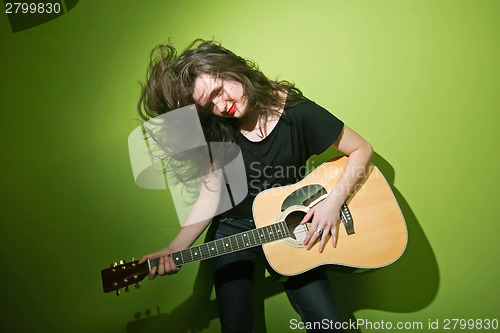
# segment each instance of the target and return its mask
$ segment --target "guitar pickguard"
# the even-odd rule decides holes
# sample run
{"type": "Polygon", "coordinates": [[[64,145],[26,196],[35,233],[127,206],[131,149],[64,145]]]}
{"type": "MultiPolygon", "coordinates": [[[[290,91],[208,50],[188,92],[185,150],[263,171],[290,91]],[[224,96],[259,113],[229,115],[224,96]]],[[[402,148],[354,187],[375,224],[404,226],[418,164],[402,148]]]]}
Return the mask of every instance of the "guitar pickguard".
{"type": "Polygon", "coordinates": [[[281,207],[281,211],[284,212],[288,208],[292,206],[307,206],[316,200],[324,194],[328,193],[326,189],[322,185],[318,184],[309,184],[298,189],[293,192],[287,196],[283,202],[281,207]]]}
{"type": "Polygon", "coordinates": [[[308,227],[309,223],[301,225],[300,223],[308,210],[308,205],[327,193],[327,191],[321,184],[310,184],[297,189],[286,197],[281,206],[281,213],[279,220],[285,220],[289,229],[291,237],[284,240],[284,243],[295,248],[304,248],[303,242],[309,229],[308,227]]]}

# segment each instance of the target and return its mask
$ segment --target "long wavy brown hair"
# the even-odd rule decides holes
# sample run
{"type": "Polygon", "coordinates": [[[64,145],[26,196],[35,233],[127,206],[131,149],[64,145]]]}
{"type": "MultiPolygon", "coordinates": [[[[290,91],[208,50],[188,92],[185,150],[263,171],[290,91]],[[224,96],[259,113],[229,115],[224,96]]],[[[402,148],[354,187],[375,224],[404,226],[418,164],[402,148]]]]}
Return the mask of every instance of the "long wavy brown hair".
{"type": "MultiPolygon", "coordinates": [[[[220,79],[230,79],[242,83],[247,101],[247,112],[258,112],[266,122],[268,117],[285,106],[297,104],[302,98],[302,92],[288,81],[274,81],[267,78],[253,61],[245,59],[224,48],[218,42],[196,39],[179,55],[175,47],[170,43],[158,45],[151,51],[145,84],[140,85],[142,89],[138,105],[138,112],[142,119],[146,121],[172,110],[196,103],[192,97],[195,79],[202,74],[207,74],[220,79]],[[287,97],[284,101],[283,92],[287,97]]],[[[233,149],[226,149],[222,154],[210,154],[211,158],[207,160],[201,152],[194,150],[171,156],[164,153],[169,151],[173,142],[163,139],[169,136],[168,124],[154,135],[148,133],[150,139],[154,140],[159,148],[156,152],[165,162],[165,171],[170,180],[182,183],[186,201],[195,200],[198,188],[197,179],[226,164],[239,153],[233,149]],[[220,160],[212,157],[221,155],[220,160]]],[[[239,131],[237,119],[219,117],[213,114],[211,105],[196,105],[206,142],[234,142],[239,131]]]]}
{"type": "MultiPolygon", "coordinates": [[[[195,103],[192,97],[195,78],[202,74],[207,74],[217,78],[234,80],[242,84],[247,98],[247,112],[258,112],[262,116],[266,118],[274,112],[284,107],[285,103],[290,104],[295,104],[301,99],[302,95],[301,91],[288,81],[274,81],[267,78],[253,61],[240,57],[213,40],[195,39],[179,56],[175,47],[170,43],[158,45],[151,51],[145,84],[142,85],[142,90],[138,105],[138,113],[144,120],[148,120],[166,112],[195,103]],[[286,93],[287,99],[283,100],[282,93],[286,93]]],[[[216,116],[209,110],[210,106],[204,105],[197,105],[198,111],[207,142],[234,142],[237,129],[236,119],[228,119],[216,116]]]]}

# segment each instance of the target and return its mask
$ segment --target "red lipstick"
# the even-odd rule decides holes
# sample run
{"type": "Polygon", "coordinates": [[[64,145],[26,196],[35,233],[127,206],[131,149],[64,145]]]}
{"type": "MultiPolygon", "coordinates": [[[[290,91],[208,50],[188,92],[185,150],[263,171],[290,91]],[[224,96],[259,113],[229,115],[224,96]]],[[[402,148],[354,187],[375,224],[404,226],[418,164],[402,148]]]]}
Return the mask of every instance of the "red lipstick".
{"type": "Polygon", "coordinates": [[[229,113],[227,114],[233,115],[235,113],[236,109],[236,103],[233,103],[232,105],[227,112],[229,113]]]}

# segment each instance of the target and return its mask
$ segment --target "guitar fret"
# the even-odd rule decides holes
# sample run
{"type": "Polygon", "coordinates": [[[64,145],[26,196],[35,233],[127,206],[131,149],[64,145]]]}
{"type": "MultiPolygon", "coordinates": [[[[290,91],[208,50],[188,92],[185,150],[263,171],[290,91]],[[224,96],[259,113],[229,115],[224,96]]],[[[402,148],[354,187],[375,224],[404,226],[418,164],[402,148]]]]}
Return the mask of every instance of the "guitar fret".
{"type": "Polygon", "coordinates": [[[183,251],[179,251],[179,252],[174,253],[176,257],[174,260],[175,263],[180,265],[184,263],[185,263],[184,257],[183,255],[183,251]]]}
{"type": "Polygon", "coordinates": [[[227,253],[228,253],[229,246],[228,241],[228,239],[221,239],[222,253],[226,254],[227,253]]]}
{"type": "Polygon", "coordinates": [[[250,240],[247,233],[243,233],[242,238],[242,240],[244,247],[249,247],[250,245],[250,240]]]}
{"type": "Polygon", "coordinates": [[[218,253],[218,247],[217,249],[216,242],[214,241],[211,242],[207,244],[211,244],[208,246],[210,251],[210,254],[213,258],[213,256],[218,255],[219,251],[218,253]]]}
{"type": "Polygon", "coordinates": [[[210,245],[210,243],[206,243],[205,246],[205,257],[207,258],[211,258],[212,254],[211,256],[210,245]]]}
{"type": "Polygon", "coordinates": [[[247,232],[249,240],[249,241],[252,247],[255,246],[256,246],[255,231],[256,230],[251,230],[247,232]]]}
{"type": "Polygon", "coordinates": [[[270,239],[271,240],[275,240],[274,224],[273,224],[269,226],[270,232],[269,231],[270,239]]]}
{"type": "Polygon", "coordinates": [[[276,232],[276,239],[281,239],[285,237],[289,236],[288,228],[285,221],[278,223],[275,224],[276,232]]]}
{"type": "Polygon", "coordinates": [[[269,226],[270,231],[269,235],[270,233],[270,240],[276,240],[276,232],[274,224],[273,224],[269,226]]]}
{"type": "Polygon", "coordinates": [[[190,259],[192,259],[190,261],[194,260],[193,259],[193,255],[192,248],[187,249],[189,250],[190,259]]]}
{"type": "Polygon", "coordinates": [[[266,241],[265,235],[265,231],[266,227],[264,227],[259,230],[259,244],[264,244],[266,241]]]}
{"type": "Polygon", "coordinates": [[[192,257],[191,248],[189,248],[183,251],[183,258],[185,262],[192,262],[192,257]]]}
{"type": "Polygon", "coordinates": [[[259,235],[259,244],[263,244],[265,241],[265,232],[264,230],[266,227],[262,228],[261,228],[258,233],[259,235]]]}
{"type": "Polygon", "coordinates": [[[266,232],[267,227],[268,226],[261,228],[259,233],[261,244],[264,244],[266,241],[266,236],[267,230],[266,232]]]}
{"type": "Polygon", "coordinates": [[[273,224],[269,226],[270,230],[270,239],[272,240],[276,240],[276,232],[274,224],[273,224]]]}
{"type": "Polygon", "coordinates": [[[185,251],[181,251],[179,252],[180,256],[181,264],[185,263],[186,261],[184,257],[184,255],[185,251]]]}
{"type": "Polygon", "coordinates": [[[235,234],[237,235],[233,235],[235,236],[236,244],[236,248],[239,249],[244,249],[244,247],[243,234],[235,234]]]}
{"type": "Polygon", "coordinates": [[[272,240],[272,231],[271,226],[266,226],[264,232],[265,237],[264,238],[265,242],[268,242],[272,240]]]}
{"type": "Polygon", "coordinates": [[[224,244],[222,240],[220,239],[215,241],[215,245],[217,249],[217,253],[218,255],[223,254],[225,253],[224,248],[224,244]]]}
{"type": "Polygon", "coordinates": [[[278,228],[276,224],[273,224],[274,234],[273,232],[274,236],[273,239],[275,240],[279,239],[280,235],[278,231],[278,228]]]}
{"type": "Polygon", "coordinates": [[[208,253],[209,252],[205,252],[204,254],[204,248],[206,248],[206,244],[202,244],[199,246],[200,256],[201,260],[205,259],[208,253]]]}
{"type": "Polygon", "coordinates": [[[281,236],[280,229],[278,224],[274,224],[276,238],[274,239],[280,239],[281,236]]]}
{"type": "Polygon", "coordinates": [[[288,227],[286,224],[286,222],[282,222],[279,227],[280,229],[281,234],[280,235],[282,238],[285,237],[289,236],[289,232],[288,227]]]}
{"type": "Polygon", "coordinates": [[[224,247],[223,249],[224,253],[229,253],[230,251],[230,246],[229,237],[227,237],[222,240],[224,247]]]}
{"type": "Polygon", "coordinates": [[[236,250],[238,250],[237,246],[235,250],[234,245],[237,245],[235,244],[234,244],[236,239],[235,235],[231,235],[233,236],[229,236],[229,242],[231,251],[229,252],[232,252],[236,250]]]}
{"type": "Polygon", "coordinates": [[[191,250],[191,255],[193,259],[193,261],[195,260],[199,260],[196,258],[200,257],[200,254],[199,247],[194,247],[190,248],[191,250]]]}
{"type": "Polygon", "coordinates": [[[255,236],[258,235],[258,231],[255,229],[251,231],[251,233],[253,240],[253,246],[257,246],[258,244],[258,238],[255,236]]]}
{"type": "Polygon", "coordinates": [[[250,240],[247,232],[246,232],[242,234],[242,246],[243,248],[247,248],[250,247],[250,240]]]}
{"type": "Polygon", "coordinates": [[[268,226],[270,227],[270,239],[272,240],[276,240],[275,236],[276,237],[275,227],[273,223],[272,225],[268,226]]]}
{"type": "Polygon", "coordinates": [[[159,258],[152,258],[154,259],[150,259],[148,260],[148,264],[150,271],[153,267],[157,267],[159,264],[159,258]]]}
{"type": "Polygon", "coordinates": [[[283,232],[282,223],[276,224],[275,225],[276,230],[276,234],[277,240],[289,235],[287,233],[283,232]]]}
{"type": "Polygon", "coordinates": [[[230,236],[226,237],[223,241],[224,245],[224,251],[226,254],[231,252],[231,247],[232,247],[230,239],[230,236]]]}

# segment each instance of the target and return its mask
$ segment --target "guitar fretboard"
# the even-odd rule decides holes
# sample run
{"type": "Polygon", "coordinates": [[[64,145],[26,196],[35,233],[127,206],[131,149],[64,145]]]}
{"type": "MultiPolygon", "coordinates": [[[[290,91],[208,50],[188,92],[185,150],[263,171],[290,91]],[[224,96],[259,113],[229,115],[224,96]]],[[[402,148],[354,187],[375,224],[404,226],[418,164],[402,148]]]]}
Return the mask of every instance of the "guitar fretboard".
{"type": "MultiPolygon", "coordinates": [[[[263,227],[236,234],[186,249],[169,255],[173,259],[177,266],[196,261],[208,259],[222,255],[261,245],[265,243],[289,237],[290,233],[286,221],[283,221],[263,227]]],[[[149,265],[150,269],[158,266],[159,258],[149,259],[149,265]]]]}

